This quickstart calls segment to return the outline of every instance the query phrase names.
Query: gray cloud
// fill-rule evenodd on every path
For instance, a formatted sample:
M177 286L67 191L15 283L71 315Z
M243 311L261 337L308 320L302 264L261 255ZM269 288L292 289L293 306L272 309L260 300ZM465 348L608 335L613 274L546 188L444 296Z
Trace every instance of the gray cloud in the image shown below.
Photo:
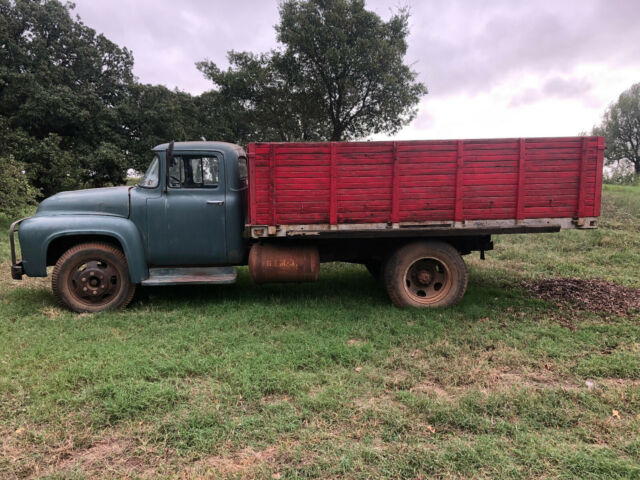
M76 0L76 13L80 15L84 23L104 34L113 41L132 50L135 58L134 72L143 83L162 84L195 93L210 89L211 85L195 67L195 62L207 59L226 66L226 51L233 50L265 51L275 46L275 34L273 28L278 19L277 0L236 0L232 2L216 0L184 0L180 2L153 0L111 0L107 1L85 0Z
M606 105L617 97L621 90L640 80L634 72L640 72L640 0L367 0L367 7L387 19L398 7L408 6L411 12L409 46L407 58L431 92L423 101L418 115L409 130L420 137L433 135L451 137L505 134L512 135L535 135L570 134L590 128L599 118ZM274 26L278 20L278 0L180 0L75 0L77 12L85 22L120 45L130 48L135 56L134 72L143 83L161 84L195 93L206 91L212 86L195 67L195 62L208 59L223 67L227 66L226 53L230 50L264 52L276 46ZM542 108L531 108L549 99Z
M528 87L520 92L516 92L510 101L509 105L513 107L517 107L537 102L538 101L551 98L565 99L580 98L586 101L590 100L589 93L593 86L591 82L584 78L579 78L555 76L545 81L540 87L536 88Z
M640 14L640 3L636 0L565 0L561 2L544 0L531 1L499 1L475 2L458 0L451 2L441 1L412 4L413 24L410 55L418 61L433 94L476 93L490 89L507 76L520 73L567 74L577 65L584 63L623 64L636 64L640 67L640 30L636 27Z
M400 4L386 0L369 0L367 6L386 18L400 5L406 4L411 9L411 33L408 58L429 86L432 95L485 92L510 75L529 72L562 75L568 75L573 67L584 62L601 62L607 64L638 64L640 71L640 29L637 24L640 13L640 1L636 0L505 0L407 0ZM115 0L100 2L93 0L76 0L77 10L86 23L120 44L133 50L136 61L135 71L143 82L162 83L197 93L210 85L195 68L194 63L206 58L226 66L226 51L233 50L265 51L276 46L274 27L278 19L277 0L237 0L233 1L185 0L178 3L158 0Z

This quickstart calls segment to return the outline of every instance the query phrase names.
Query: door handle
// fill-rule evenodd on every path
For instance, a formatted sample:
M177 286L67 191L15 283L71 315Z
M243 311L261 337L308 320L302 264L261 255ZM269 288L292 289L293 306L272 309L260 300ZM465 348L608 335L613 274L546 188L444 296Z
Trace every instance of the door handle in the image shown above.
M206 202L207 204L223 206L225 203L224 201L220 201L210 200Z

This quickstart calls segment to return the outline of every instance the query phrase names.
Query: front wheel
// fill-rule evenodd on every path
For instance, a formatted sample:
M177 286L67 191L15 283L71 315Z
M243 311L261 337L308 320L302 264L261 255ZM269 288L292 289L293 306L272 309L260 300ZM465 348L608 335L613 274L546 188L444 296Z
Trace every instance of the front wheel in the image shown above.
M76 312L96 312L124 308L131 300L135 292L135 284L131 283L126 259L121 250L109 244L93 242L76 245L63 254L57 262L54 268L52 278L52 291L62 305Z
M389 257L383 273L385 286L392 301L397 307L443 307L455 304L462 298L466 290L468 277L465 263L458 251L450 245L443 242L433 241L427 242L413 243L400 248Z

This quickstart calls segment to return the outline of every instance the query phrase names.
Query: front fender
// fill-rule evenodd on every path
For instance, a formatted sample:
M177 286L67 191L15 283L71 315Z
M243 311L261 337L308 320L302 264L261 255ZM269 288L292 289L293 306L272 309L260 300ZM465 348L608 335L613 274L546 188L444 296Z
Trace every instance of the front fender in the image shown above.
M21 247L24 271L29 276L46 276L47 258L47 251L52 241L60 237L69 236L85 235L90 236L95 235L106 236L116 239L122 245L127 261L132 282L139 283L148 277L148 268L142 238L136 226L131 220L122 217L102 215L62 215L40 216L36 215L24 221L21 225L18 233Z

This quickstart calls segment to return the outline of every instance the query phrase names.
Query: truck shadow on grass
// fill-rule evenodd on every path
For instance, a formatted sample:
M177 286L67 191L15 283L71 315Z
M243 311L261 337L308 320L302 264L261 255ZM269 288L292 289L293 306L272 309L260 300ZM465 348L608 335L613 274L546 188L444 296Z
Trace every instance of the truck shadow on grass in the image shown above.
M136 315L151 311L158 313L185 313L192 309L214 313L245 309L252 312L269 309L305 312L324 312L328 315L335 311L349 312L354 318L364 315L384 315L408 317L434 317L446 312L451 315L470 320L486 317L499 309L528 309L543 310L556 307L550 302L533 298L514 280L505 280L478 270L471 269L467 293L459 304L445 309L399 309L393 306L381 281L375 279L362 267L357 265L340 264L323 267L318 282L306 284L287 284L255 285L251 281L246 268L240 268L237 283L232 285L206 285L138 287L134 299L121 315ZM39 282L38 285L18 286L7 291L5 295L4 315L14 319L34 314L34 309L43 312L55 310L65 314L48 288L48 282Z
M233 285L205 285L150 287L139 287L130 310L143 310L152 306L157 310L181 309L187 306L211 307L236 305L240 308L250 305L254 307L328 311L337 310L351 310L355 312L371 312L390 313L405 312L409 315L431 315L435 312L455 312L471 318L487 315L493 309L501 307L529 307L543 309L551 303L532 298L515 282L510 283L485 277L481 272L471 272L467 294L459 304L445 309L399 309L393 306L381 281L374 279L363 267L351 265L330 266L326 272L321 272L319 281L311 284L288 284L256 285L252 283L246 269L240 269L237 283Z

